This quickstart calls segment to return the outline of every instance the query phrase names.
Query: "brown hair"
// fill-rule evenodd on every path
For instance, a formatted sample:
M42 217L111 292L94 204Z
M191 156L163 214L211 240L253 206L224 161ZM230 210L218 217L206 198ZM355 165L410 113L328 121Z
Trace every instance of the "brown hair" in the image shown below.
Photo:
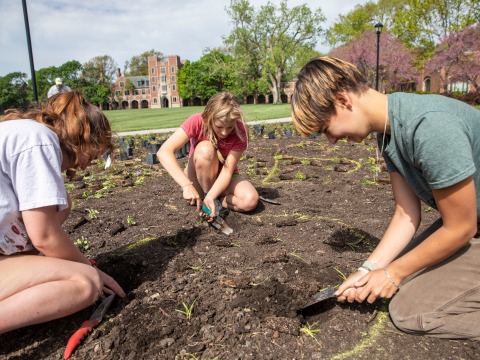
M99 108L85 101L81 93L77 91L57 94L48 99L44 105L31 109L23 113L16 109L8 110L3 120L26 119L32 119L47 126L51 130L56 133L59 139L61 147L66 151L67 155L74 165L74 169L69 169L67 175L71 177L75 174L75 169L78 167L79 153L94 149L99 151L113 150L112 133L108 119Z
M291 101L291 109L292 117L295 127L302 135L307 136L319 132L322 128L328 124L328 119L332 116L336 114L335 103L337 102L336 95L342 91L349 91L358 94L365 92L368 88L367 80L354 64L335 58L327 56L322 56L310 60L300 71L294 90Z
M216 94L210 98L202 114L204 134L214 146L217 151L217 155L223 164L225 160L218 150L218 146L217 144L218 140L213 129L213 121L222 121L227 127L234 126L234 131L241 140L245 140L243 134L239 131L237 122L240 121L243 125L246 133L248 131L243 117L243 113L233 93L227 91Z

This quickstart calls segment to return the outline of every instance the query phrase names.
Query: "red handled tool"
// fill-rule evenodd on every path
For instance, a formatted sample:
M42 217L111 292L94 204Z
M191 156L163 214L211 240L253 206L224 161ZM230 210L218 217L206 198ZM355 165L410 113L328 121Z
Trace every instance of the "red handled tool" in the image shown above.
M103 317L111 304L116 294L112 294L102 301L102 302L96 309L92 315L89 320L85 321L82 325L70 338L67 344L64 355L64 359L68 359L74 351L80 344L83 339L102 321Z

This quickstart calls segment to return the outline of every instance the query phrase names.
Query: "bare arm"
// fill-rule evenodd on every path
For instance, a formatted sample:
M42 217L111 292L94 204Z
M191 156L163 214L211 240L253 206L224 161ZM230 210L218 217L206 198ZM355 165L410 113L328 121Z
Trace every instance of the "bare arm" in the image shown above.
M215 199L223 193L230 183L232 179L233 173L238 163L243 152L231 151L228 155L224 164L215 182L212 187L208 192L204 200L205 205L211 210L214 209L213 200Z
M174 180L183 190L183 197L188 200L194 200L197 204L197 208L200 209L200 196L190 180L186 175L179 165L175 156L175 152L179 150L183 145L189 141L189 137L183 129L179 128L165 141L157 153L158 158L160 162Z
M414 192L401 175L397 172L392 172L390 175L395 202L395 212L389 225L380 242L367 260L378 265L377 267L382 268L388 265L396 258L412 239L420 223L421 218L420 207L420 201ZM357 271L348 278L338 289L338 293L342 294L346 289L353 288L356 282L365 276L363 272ZM355 297L355 292L350 292L348 300L353 301ZM339 300L343 301L347 298L340 295Z
M470 177L448 188L434 190L433 193L443 222L442 226L424 241L412 250L392 262L388 267L388 271L396 284L400 284L405 277L434 264L452 255L467 243L475 234L477 230L477 216L475 188L473 178ZM382 269L370 272L355 285L363 288L355 299L360 302L366 299L371 302L380 297L391 298L397 289L386 276Z

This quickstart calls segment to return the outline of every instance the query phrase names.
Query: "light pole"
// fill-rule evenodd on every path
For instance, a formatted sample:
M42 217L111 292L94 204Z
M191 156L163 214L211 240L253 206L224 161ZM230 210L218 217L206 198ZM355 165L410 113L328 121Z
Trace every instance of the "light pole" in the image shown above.
M379 88L379 63L380 35L382 31L383 25L382 23L378 22L374 25L374 26L376 34L377 34L377 47L376 66L376 86L375 88L378 92Z
M35 72L33 59L33 55L30 34L28 16L26 1L27 0L22 0L22 2L24 17L25 26L26 30L27 44L29 56L29 60L32 79L32 83L34 102L36 105L38 102L37 90Z

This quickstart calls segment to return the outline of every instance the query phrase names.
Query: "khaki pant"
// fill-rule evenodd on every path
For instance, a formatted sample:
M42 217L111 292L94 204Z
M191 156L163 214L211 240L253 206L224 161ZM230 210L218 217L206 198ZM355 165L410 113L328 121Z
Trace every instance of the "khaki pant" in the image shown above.
M408 333L429 335L438 337L455 339L468 338L480 340L480 239L474 238L464 247L447 259L416 274L402 284L401 288L390 303L389 309L392 320L399 329ZM410 249L417 245L442 225L441 219L439 219L413 241Z

